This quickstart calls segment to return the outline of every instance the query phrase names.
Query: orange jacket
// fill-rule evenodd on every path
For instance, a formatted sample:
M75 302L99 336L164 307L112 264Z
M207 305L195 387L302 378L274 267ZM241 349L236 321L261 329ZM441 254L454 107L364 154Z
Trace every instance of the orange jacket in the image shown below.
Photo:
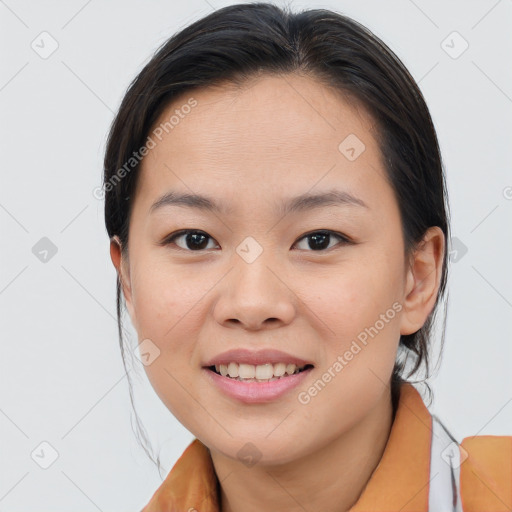
M431 415L415 387L407 383L402 385L398 407L387 444L381 460L356 503L349 512L512 512L512 436L478 436L465 438L461 444L457 443L435 416ZM193 439L142 512L220 512L218 482L208 449L197 439Z

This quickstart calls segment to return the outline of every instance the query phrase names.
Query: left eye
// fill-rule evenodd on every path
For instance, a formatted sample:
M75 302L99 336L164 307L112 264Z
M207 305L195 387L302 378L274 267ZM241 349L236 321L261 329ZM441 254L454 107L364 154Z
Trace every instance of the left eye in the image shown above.
M341 241L341 245L350 243L348 238L340 234L327 230L322 230L320 231L313 232L303 236L300 240L305 239L309 239L308 246L315 251L322 250L329 248L329 242L332 236Z
M204 240L209 239L214 240L204 232L196 230L184 230L175 234L164 240L164 245L168 245L174 243L174 239L175 240L185 236L185 247L181 247L180 245L176 244L179 247L183 249L190 249L190 247L186 247L189 243L192 248L192 251L205 249L207 244Z
M175 244L182 249L194 252L200 251L206 249L208 244L207 239L215 240L206 233L198 230L183 230L170 236L163 241L163 245ZM331 236L336 238L344 245L352 242L347 237L329 230L319 230L303 236L298 240L309 239L308 247L317 252L330 248ZM185 243L185 247L178 245L174 240L184 237Z

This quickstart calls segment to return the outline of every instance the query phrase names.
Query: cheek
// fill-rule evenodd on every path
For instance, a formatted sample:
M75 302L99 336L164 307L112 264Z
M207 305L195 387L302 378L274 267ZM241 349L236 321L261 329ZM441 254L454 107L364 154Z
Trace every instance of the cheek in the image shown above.
M376 257L367 259L361 258L335 270L331 268L328 275L319 276L307 281L302 291L302 296L307 299L309 305L328 323L332 323L334 330L356 324L362 325L371 320L375 321L393 302L397 294L397 286L398 280L394 278L396 270L387 265L385 261L380 261Z
M347 354L346 363L352 368L364 366L372 369L377 373L386 375L389 366L394 364L400 333L399 321L401 306L397 300L400 296L398 292L399 281L397 273L398 264L392 265L385 257L379 260L378 256L368 261L362 258L358 262L343 268L343 272L339 271L328 279L318 279L310 283L307 304L319 320L317 328L323 330L325 342L324 346L325 350L323 363L328 367L341 355Z
M174 270L162 268L155 265L148 264L146 268L153 270L140 274L134 284L134 306L137 319L139 341L149 339L154 346L154 353L158 354L150 364L144 365L145 372L155 392L170 411L183 424L188 425L190 421L188 410L194 407L183 408L190 402L190 365L194 358L195 339L198 339L203 322L199 318L202 303L200 300L206 291L200 280L184 276ZM199 289L194 286L194 281L198 281Z
M133 294L133 304L141 335L152 337L162 343L178 329L183 321L188 322L194 315L194 310L204 293L202 289L204 286L198 278L196 273L195 277L185 274L178 268L172 266L160 257L141 257L138 261L138 268L142 270L136 273L136 279L132 282Z
M385 281L377 282L374 275L364 272L345 279L340 279L329 284L329 292L326 296L324 304L319 307L318 311L323 311L322 319L329 328L324 330L323 349L320 358L319 378L323 382L330 382L324 387L319 383L319 388L324 390L314 399L319 410L318 417L325 418L325 429L332 429L328 422L333 421L329 411L335 403L335 410L349 411L346 422L354 421L375 404L390 378L396 358L400 334L399 313L401 306Z
M149 339L155 347L155 351L158 355L151 364L144 366L146 373L158 395L166 402L169 397L181 394L179 383L187 378L187 372L193 358L194 342L198 337L202 323L198 317L201 307L201 297L204 293L194 288L190 282L178 277L175 272L158 272L154 266L152 271L140 275L134 286L134 303L139 341Z

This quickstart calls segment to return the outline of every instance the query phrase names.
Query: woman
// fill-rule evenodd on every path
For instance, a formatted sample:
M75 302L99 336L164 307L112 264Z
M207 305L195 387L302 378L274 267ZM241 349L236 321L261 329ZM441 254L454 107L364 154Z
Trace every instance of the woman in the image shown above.
M466 439L460 446L425 406L417 390L404 377L428 366L428 351L435 312L446 288L449 227L445 180L437 138L427 106L417 85L396 55L364 27L349 18L327 10L311 10L295 14L267 3L227 6L188 26L165 43L131 84L111 128L105 158L105 220L111 243L111 257L118 273L118 320L121 312L120 290L139 339L140 356L151 384L171 413L196 436L143 511L185 510L233 512L259 510L389 511L508 510L512 507L512 436L494 436Z

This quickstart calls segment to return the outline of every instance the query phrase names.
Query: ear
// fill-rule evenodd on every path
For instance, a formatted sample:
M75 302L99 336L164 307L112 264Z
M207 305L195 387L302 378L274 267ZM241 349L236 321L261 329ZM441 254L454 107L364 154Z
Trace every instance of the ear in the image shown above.
M440 227L435 226L428 229L423 239L418 246L411 258L407 272L406 279L405 299L404 299L400 330L401 335L413 334L421 328L434 307L440 285L444 257L445 239L444 234Z
M119 279L120 279L122 291L129 314L133 324L135 325L135 319L132 301L132 296L130 275L127 261L123 258L121 242L117 234L110 239L110 254L112 262L116 269Z

